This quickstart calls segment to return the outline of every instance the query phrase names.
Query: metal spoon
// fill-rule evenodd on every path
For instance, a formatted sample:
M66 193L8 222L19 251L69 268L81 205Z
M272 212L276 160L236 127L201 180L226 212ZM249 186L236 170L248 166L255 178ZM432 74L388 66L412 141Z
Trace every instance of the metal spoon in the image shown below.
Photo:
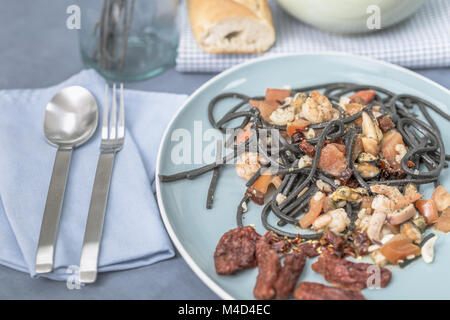
M55 160L49 188L41 227L39 240L36 257L35 273L44 273L51 272L53 268L54 251L60 216L72 150L74 148L86 142L93 134L97 128L98 118L98 107L94 96L85 88L78 86L72 86L63 89L57 93L47 105L44 120L44 133L47 140L50 144L58 147Z

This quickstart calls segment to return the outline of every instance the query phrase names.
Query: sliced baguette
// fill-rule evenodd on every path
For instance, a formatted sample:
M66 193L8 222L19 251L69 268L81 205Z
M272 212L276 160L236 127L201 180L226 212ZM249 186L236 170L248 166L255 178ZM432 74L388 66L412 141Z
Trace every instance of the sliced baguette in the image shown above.
M195 39L200 48L206 52L213 53L257 53L264 52L272 46L275 40L275 35L270 8L265 0L187 0L190 22Z

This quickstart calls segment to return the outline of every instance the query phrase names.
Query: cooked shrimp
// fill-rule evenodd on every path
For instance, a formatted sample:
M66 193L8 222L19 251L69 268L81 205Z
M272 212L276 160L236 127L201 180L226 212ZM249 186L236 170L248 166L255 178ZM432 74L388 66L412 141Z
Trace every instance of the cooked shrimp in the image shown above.
M320 155L318 167L323 170L334 176L338 176L347 168L345 152L345 146L334 143L330 143L323 147Z
M375 211L384 213L386 214L393 211L394 205L392 201L387 197L383 195L377 195L373 200L371 206Z
M259 157L258 153L250 152L244 152L238 157L235 169L236 169L236 173L242 178L246 180L248 180L258 171L261 166L259 162Z
M407 195L403 195L396 187L379 184L380 185L374 185L370 187L371 191L375 193L384 195L388 197L394 204L394 210L402 208L416 201L422 197L421 193L415 192L415 193L409 191Z
M386 213L379 211L375 211L371 217L369 223L369 225L367 231L367 235L369 239L379 241L381 240L380 233L386 219Z
M323 95L317 91L312 91L310 95L302 106L302 114L305 118L313 123L319 123L334 120L338 115L338 111L333 108L328 98Z
M320 216L314 221L313 226L314 230L319 230L328 227L328 229L336 233L339 233L345 230L350 223L350 219L349 219L345 210L340 208L328 212Z
M401 169L400 163L404 155L406 154L407 150L405 145L401 134L397 131L393 129L386 133L383 138L381 142L381 150L385 159L386 159L390 166L397 170Z

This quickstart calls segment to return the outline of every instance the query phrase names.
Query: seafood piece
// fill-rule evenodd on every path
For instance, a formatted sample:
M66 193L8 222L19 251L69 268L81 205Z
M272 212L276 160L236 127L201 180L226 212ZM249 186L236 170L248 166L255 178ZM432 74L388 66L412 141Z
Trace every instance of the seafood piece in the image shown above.
M357 190L346 186L342 186L335 190L332 196L333 201L338 202L339 200L343 200L351 202L359 201L362 197L360 192L356 191Z
M358 155L357 159L359 163L364 163L373 162L379 159L378 156L367 153L363 152Z
M295 291L294 294L295 299L300 300L365 300L365 298L359 291L343 289L324 285L320 283L310 282L301 282Z
M360 153L364 151L364 149L362 141L362 134L357 134L355 138L354 144L352 152L352 162L355 162Z
M350 98L345 96L341 96L339 101L338 104L343 110L346 110L346 105L350 103L351 103Z
M370 186L370 190L374 193L385 195L394 203L394 210L400 209L420 199L422 196L421 194L411 188L406 190L408 190L407 195L403 195L396 187L380 184Z
M301 168L308 167L312 166L313 160L310 156L306 155L305 155L301 157L298 163L298 168Z
M398 225L408 220L413 217L417 214L417 210L415 208L413 204L409 204L409 205L403 208L399 209L396 210L390 213L389 213L387 218L389 222L393 225Z
M372 215L370 219L369 224L367 231L367 234L370 240L374 241L379 241L381 240L380 233L387 216L386 213L384 213L380 211L375 211Z
M381 212L387 214L393 211L394 210L394 206L391 200L385 196L383 195L378 195L376 196L375 196L372 202L371 207L376 211Z
M320 191L324 192L329 193L332 191L332 186L320 179L319 178L316 182L316 185Z
M421 249L421 253L423 260L427 263L431 263L434 259L434 247L438 236L434 235L426 241L422 246Z
M367 209L369 214L373 213L372 212L372 208L373 198L369 196L363 196L362 199L360 207L360 211L362 209Z
M402 234L406 236L411 239L414 243L419 244L420 244L423 239L423 236L421 232L418 227L417 227L412 223L405 223L403 224L402 224L400 229Z
M367 210L369 209L360 209L359 213L358 211L358 216L355 222L355 226L356 230L363 232L364 232L368 229L370 220L371 219L371 215L370 211Z
M302 106L305 102L307 98L307 95L304 93L296 93L294 97L292 99L290 103L290 106L294 108L295 112L297 113L301 112Z
M320 230L326 227L332 232L337 233L343 232L350 223L350 219L349 219L345 210L340 208L328 212L319 216L313 223L313 228L316 230Z
M434 191L432 195L432 199L433 199L437 207L438 211L443 211L449 207L450 205L450 195L446 189L441 185L439 185Z
M371 257L374 263L378 266L382 267L388 264L388 260L386 258L381 252L379 249L372 252Z
M345 145L342 149L342 145L334 143L330 143L323 147L320 155L318 167L323 170L334 176L339 176L347 167L345 153Z
M318 123L330 121L334 119L339 115L338 111L333 108L328 98L323 95L317 91L312 91L302 106L302 115L308 120L313 123Z
M397 264L401 260L405 259L407 257L420 255L421 251L418 246L413 244L411 239L406 236L402 234L398 234L393 236L390 240L381 247L380 252L385 256L387 260L393 264Z
M290 122L294 121L295 117L295 113L294 108L290 107L286 107L284 108L279 108L272 112L269 118L271 121L271 123L273 123L277 125L285 125Z
M376 139L369 138L364 136L362 136L361 139L362 145L364 152L371 154L374 156L377 156L379 152L379 145Z
M430 199L428 200L419 200L415 202L415 206L419 211L421 215L425 218L426 222L428 225L433 224L437 221L439 217L438 214L438 210L434 200Z
M414 217L414 220L413 218L412 222L421 232L424 232L428 225L426 222L426 219L421 215Z
M243 152L237 159L237 161L235 169L237 174L242 178L246 180L248 180L258 171L261 166L260 161L259 163L260 158L258 153L254 152Z
M367 179L371 179L379 175L380 171L380 170L377 166L370 164L354 164L355 168L361 176L362 178Z
M362 131L364 136L368 138L373 139L380 143L381 139L382 141L383 135L378 125L378 123L376 119L372 119L372 118L366 111L362 112Z
M323 212L327 212L338 208L337 205L337 203L332 200L331 197L332 196L327 196L324 202L323 208ZM322 189L321 191L323 191Z
M309 203L309 210L304 216L299 219L299 225L304 229L310 226L316 219L320 214L322 212L324 201L326 197L324 193L320 191L319 191L315 193L315 194L311 199Z

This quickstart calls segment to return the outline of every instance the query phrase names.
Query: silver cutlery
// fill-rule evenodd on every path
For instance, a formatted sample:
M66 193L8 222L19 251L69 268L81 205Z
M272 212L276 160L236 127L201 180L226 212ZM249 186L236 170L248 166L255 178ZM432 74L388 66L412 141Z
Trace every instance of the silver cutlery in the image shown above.
M58 147L56 155L46 201L36 256L35 273L46 273L52 271L53 265L55 246L61 211L72 151L76 147L80 146L90 138L96 130L98 121L98 109L96 101L93 95L85 88L78 86L72 86L63 89L57 93L47 105L46 108L44 122L44 133L47 141L52 145Z
M120 151L123 145L125 132L125 120L124 107L123 84L120 85L119 112L117 123L116 88L115 83L113 86L111 114L109 116L108 97L108 85L105 89L105 100L103 113L101 151L98 161L91 199L84 237L81 256L79 274L79 281L83 283L91 283L95 282L97 276L98 260L105 214L112 172L116 152Z

